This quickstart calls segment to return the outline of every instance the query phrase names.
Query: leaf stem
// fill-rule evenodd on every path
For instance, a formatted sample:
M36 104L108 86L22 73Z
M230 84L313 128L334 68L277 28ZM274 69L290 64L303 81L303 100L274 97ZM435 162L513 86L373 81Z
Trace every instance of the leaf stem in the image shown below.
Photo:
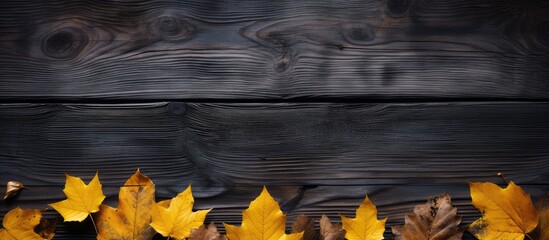
M497 173L497 176L499 176L507 183L505 184L509 184L509 180L508 182L503 173Z
M170 240L171 236L169 236L168 235L167 240Z
M531 240L533 240L533 238L527 234L524 235L526 236Z
M98 237L98 235L99 235L97 227L95 222L91 213L89 213L89 215L93 224L95 231Z

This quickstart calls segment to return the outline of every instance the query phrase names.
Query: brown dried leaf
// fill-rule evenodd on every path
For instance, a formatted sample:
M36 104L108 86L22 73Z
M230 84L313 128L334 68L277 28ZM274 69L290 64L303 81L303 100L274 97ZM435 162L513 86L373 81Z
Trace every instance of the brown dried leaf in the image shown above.
M16 196L18 192L22 190L22 189L26 187L21 183L16 181L11 181L7 182L5 198L4 196L3 200L6 200Z
M458 240L462 238L463 230L458 229L461 222L461 216L457 215L457 209L451 205L451 197L447 194L442 194L441 196L429 199L426 204L416 206L413 211L405 216L405 225L392 227L392 231L396 238L396 240Z
M297 215L296 221L293 223L292 228L292 233L295 233L304 232L304 234L302 240L317 240L319 239L319 235L315 230L315 224L313 220L308 218L306 215L302 214L298 216Z
M208 226L202 225L200 228L191 230L190 237L189 235L188 240L225 240L226 238L225 236L220 234L217 229L216 225L212 222Z
M44 239L51 240L54 236L57 223L57 219L50 219L42 218L39 224L35 227L34 231L38 234Z
M539 215L539 222L536 230L532 237L535 239L545 240L549 239L549 195L545 194L538 200L537 207L537 208Z
M345 230L343 230L341 224L337 223L336 224L332 224L327 216L323 214L321 219L320 222L320 238L318 239L325 240L343 240L345 235Z

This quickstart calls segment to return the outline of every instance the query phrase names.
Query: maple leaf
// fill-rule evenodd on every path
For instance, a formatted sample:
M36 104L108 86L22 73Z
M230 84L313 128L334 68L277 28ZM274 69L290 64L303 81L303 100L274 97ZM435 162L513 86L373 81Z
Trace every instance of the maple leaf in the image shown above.
M463 233L459 228L461 217L457 215L457 209L451 205L451 197L447 194L440 195L442 196L429 199L426 204L416 206L413 211L405 216L405 225L392 227L392 233L396 236L396 240L461 240Z
M298 215L300 216L297 216L296 220L292 225L292 233L298 233L303 232L303 240L318 240L319 236L315 229L315 224L313 220L309 219L306 215L302 214Z
M268 192L267 188L265 186L260 195L250 203L249 208L242 212L243 218L241 227L239 227L223 223L225 227L228 240L300 240L303 236L303 232L299 233L285 234L286 215L283 214L278 204Z
M333 224L331 223L329 218L325 215L323 214L321 219L320 222L320 240L343 240L345 236L345 230L343 230L341 225L339 223Z
M214 223L210 223L207 227L203 224L200 228L191 230L190 236L186 239L191 240L224 240L226 239L224 235L222 235L218 232L217 228Z
M80 178L71 176L66 173L66 183L63 191L67 197L67 199L53 204L48 204L62 215L65 222L70 221L76 221L81 222L87 218L87 216L98 211L100 205L105 198L103 194L100 182L97 173L87 186Z
M44 240L41 236L34 231L34 229L40 222L42 215L42 210L30 209L25 210L20 208L15 208L7 213L4 218L2 223L4 228L0 229L0 239L5 240Z
M527 234L536 228L538 221L538 215L529 195L524 192L522 188L510 182L508 186L503 189L492 183L470 183L470 187L472 203L483 215L482 217L471 224L468 229L476 238L484 240L501 239L509 239L522 240L526 235L530 238Z
M363 202L357 210L356 213L356 218L352 219L346 217L341 214L342 223L343 223L342 227L346 232L345 237L350 240L375 240L384 239L383 234L385 230L385 223L387 218L380 220L377 219L377 210L374 204L370 201L368 197L366 196Z
M194 199L191 190L190 184L187 189L179 194L169 202L164 201L163 203L154 203L152 209L152 222L150 225L159 233L165 237L172 237L176 239L183 239L189 236L192 229L198 228L202 225L207 214L211 210L201 210L194 212L192 210ZM169 206L166 208L164 203L169 203Z
M119 202L118 209L105 205L100 205L100 211L96 214L96 218L98 233L98 239L137 240L146 240L151 239L156 233L150 225L151 221L151 216L152 206L155 201L155 187L153 183L148 177L143 175L138 169L125 183L120 189L119 194Z

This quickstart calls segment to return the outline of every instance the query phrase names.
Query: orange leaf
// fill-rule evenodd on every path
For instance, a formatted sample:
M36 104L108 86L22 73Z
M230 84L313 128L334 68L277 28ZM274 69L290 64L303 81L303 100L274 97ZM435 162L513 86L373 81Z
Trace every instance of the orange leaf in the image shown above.
M349 240L377 240L384 239L383 234L385 230L385 223L387 219L379 220L377 218L377 210L374 204L366 196L363 202L357 210L356 213L356 218L352 219L346 217L341 215L343 225L342 226L346 232L345 237Z
M467 230L481 240L512 239L518 239L522 240L527 234L535 229L538 223L538 215L529 195L525 193L523 189L512 182L510 182L508 186L503 189L492 183L470 183L470 187L472 203L484 216L471 224Z
M40 222L42 215L42 211L33 209L24 210L20 208L15 208L6 214L3 220L3 229L0 229L0 240L44 240L41 236L34 231L34 229Z
M303 232L289 234L285 234L285 229L286 217L280 209L278 204L268 192L266 187L264 187L262 193L254 200L250 203L249 208L242 212L243 218L241 227L239 227L223 223L227 233L227 238L230 240L300 240L303 236Z
M63 216L65 222L68 221L76 221L81 222L87 218L87 216L98 211L100 205L105 198L103 194L101 185L97 173L87 186L80 178L71 176L66 173L66 183L63 191L67 197L67 199L50 205Z

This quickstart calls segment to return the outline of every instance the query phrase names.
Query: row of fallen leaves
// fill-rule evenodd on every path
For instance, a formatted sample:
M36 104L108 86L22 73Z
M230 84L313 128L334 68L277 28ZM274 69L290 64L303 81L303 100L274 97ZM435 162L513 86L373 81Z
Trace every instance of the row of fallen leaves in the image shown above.
M87 186L80 178L67 175L64 192L68 199L50 205L63 216L64 221L83 221L90 216L97 233L97 239L152 239L156 232L169 239L208 240L337 240L341 239L358 240L382 240L387 218L378 220L376 207L367 196L357 210L355 219L341 215L342 223L332 224L329 218L324 214L320 220L320 231L315 231L315 221L304 215L298 216L292 227L292 233L285 234L286 217L280 209L278 204L265 188L242 214L243 219L240 227L223 223L227 235L220 234L215 224L204 225L204 219L211 209L192 211L194 200L190 186L171 200L155 202L155 185L149 178L137 170L120 189L118 209L102 204L105 198L97 173ZM460 228L461 219L448 194L429 199L426 203L415 207L413 211L405 216L405 224L391 227L396 240L452 240L461 239L466 229L479 239L549 239L549 198L542 198L537 209L532 202L531 197L520 187L510 181L505 189L491 183L470 183L472 204L484 215L465 229ZM6 214L0 234L0 240L52 239L55 231L56 220L41 218L44 210L15 208ZM14 193L23 186L12 182L12 188L8 190L8 195Z

